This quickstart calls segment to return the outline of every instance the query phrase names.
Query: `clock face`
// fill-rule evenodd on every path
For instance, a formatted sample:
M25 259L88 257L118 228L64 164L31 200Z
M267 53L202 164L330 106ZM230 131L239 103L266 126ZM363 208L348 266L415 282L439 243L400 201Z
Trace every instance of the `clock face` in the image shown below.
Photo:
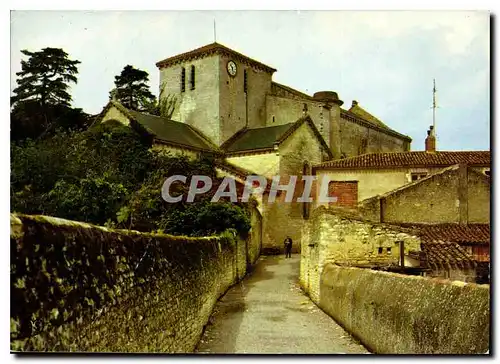
M235 76L237 71L237 67L235 62L231 60L227 64L227 69L229 74L234 77Z

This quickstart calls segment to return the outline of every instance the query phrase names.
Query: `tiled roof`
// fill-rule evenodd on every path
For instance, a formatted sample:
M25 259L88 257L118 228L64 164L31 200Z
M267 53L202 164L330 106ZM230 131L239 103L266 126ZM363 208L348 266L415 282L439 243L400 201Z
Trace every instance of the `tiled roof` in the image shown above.
M174 121L161 117L135 111L126 108L116 101L111 101L101 114L104 114L109 107L114 106L130 119L136 122L141 126L156 139L160 141L198 150L205 150L210 151L215 149L215 146L210 143L204 136L189 125L184 123Z
M221 44L215 42L196 49L180 54L168 58L163 60L156 63L156 66L160 68L179 63L193 59L200 58L214 54L219 54L230 55L243 62L248 62L256 67L268 72L272 73L277 70L253 59L231 49Z
M370 114L366 112L365 113L371 117L366 117L371 120L365 119L360 113L356 114L348 110L341 109L341 113L340 114L341 118L357 123L366 127L369 127L375 130L404 139L410 142L413 140L409 136L402 134L392 129Z
M272 150L276 144L278 145L285 140L304 123L308 123L311 128L327 153L332 156L331 151L309 116L305 116L293 123L285 124L274 126L250 129L244 128L236 133L221 146L221 148L228 153L244 152L247 151Z
M421 237L427 242L434 242L439 241L452 242L460 244L490 244L490 224L459 224L449 223L447 224L402 224L402 226L413 228L418 230Z
M358 116L367 121L379 126L383 128L388 128L389 130L389 127L380 120L365 110L360 106L356 102L348 111L350 112L357 116Z
M443 242L426 242L421 244L421 248L424 254L429 268L453 266L464 267L471 267L475 265L474 261L470 255L461 247L457 243Z
M461 163L473 166L489 166L491 162L490 155L490 151L438 151L434 152L416 151L409 151L407 152L393 152L364 154L359 156L325 162L314 166L314 168L342 168L346 169L351 168L373 168L408 167L441 166L443 167Z

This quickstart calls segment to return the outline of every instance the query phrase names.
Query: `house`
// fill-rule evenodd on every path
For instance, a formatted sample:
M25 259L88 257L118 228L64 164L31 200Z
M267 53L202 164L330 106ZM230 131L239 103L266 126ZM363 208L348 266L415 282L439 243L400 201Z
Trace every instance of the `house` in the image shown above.
M358 203L373 197L385 194L434 174L443 172L443 169L457 165L466 165L471 185L470 194L476 186L472 181L481 179L478 174L485 176L482 180L485 184L489 179L491 159L489 151L435 151L435 143L429 146L429 135L426 141L426 151L420 151L372 153L341 159L333 160L314 165L312 169L320 182L326 177L328 179L330 195L338 197L337 205L355 208ZM484 205L484 198L479 204ZM489 194L487 199L489 205Z

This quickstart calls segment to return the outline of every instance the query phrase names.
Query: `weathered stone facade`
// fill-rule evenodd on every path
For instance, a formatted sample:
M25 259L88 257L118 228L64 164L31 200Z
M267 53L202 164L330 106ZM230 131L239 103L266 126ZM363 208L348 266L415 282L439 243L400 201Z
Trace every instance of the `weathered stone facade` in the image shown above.
M376 197L367 200L360 205L360 210L366 218L376 222L399 223L489 223L490 182L489 178L471 168L462 165L452 167L389 193Z
M343 210L320 207L312 212L311 217L303 227L301 245L300 283L307 293L314 299L319 299L320 279L323 268L327 263L356 266L367 266L371 264L386 265L398 265L400 253L398 241L404 241L404 248L406 256L411 251L419 252L421 240L418 236L414 235L407 229L364 221L356 213Z
M222 139L220 123L220 109L219 105L220 99L220 79L219 72L220 58L214 55L198 59L193 59L164 68L160 68L160 87L164 87L163 93L164 97L170 96L176 98L176 106L172 118L173 120L183 122L193 126L199 130L212 140L214 144L219 145L222 143ZM191 66L195 66L195 88L191 90L190 81L191 71ZM181 74L183 67L185 70L185 91L181 92Z

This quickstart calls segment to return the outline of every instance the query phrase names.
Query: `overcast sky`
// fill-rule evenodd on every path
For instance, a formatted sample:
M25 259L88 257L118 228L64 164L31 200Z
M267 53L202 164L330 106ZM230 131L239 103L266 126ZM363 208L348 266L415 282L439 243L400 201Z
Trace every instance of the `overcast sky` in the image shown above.
M68 53L70 58L80 60L78 84L72 87L73 105L93 114L100 112L107 102L109 90L113 88L114 77L128 64L149 72L153 93L158 94L158 71L155 65L157 61L214 42L213 21L217 23L217 41L237 51L277 69L273 80L310 94L322 90L336 91L348 110L353 99L368 111L396 130L413 138L412 150L423 150L427 127L432 124L432 79L436 79L438 94L437 126L438 150L485 150L490 148L490 20L488 12L426 12L270 11L140 11L124 12L92 11L13 11L11 15L11 91L15 86L15 72L20 71L21 49L36 51L46 47L61 47Z

